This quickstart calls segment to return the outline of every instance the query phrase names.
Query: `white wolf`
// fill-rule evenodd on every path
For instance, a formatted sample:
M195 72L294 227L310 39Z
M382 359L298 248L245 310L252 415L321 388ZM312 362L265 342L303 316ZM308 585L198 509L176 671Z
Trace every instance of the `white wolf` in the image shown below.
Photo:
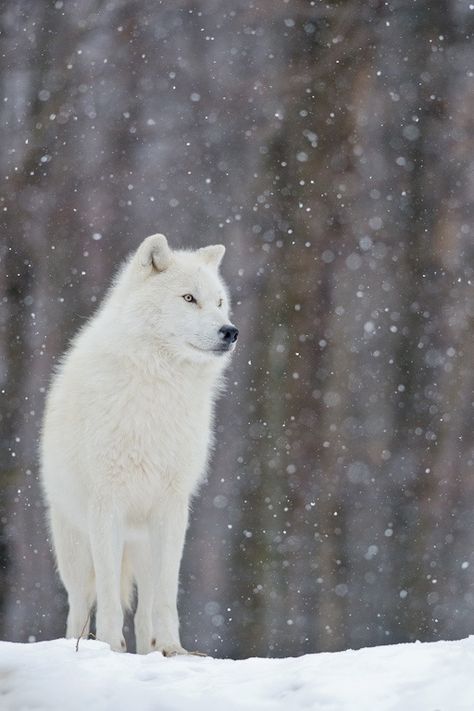
M187 525L189 503L205 471L212 434L213 407L224 371L239 333L229 320L229 296L218 270L225 248L217 244L193 251L172 251L163 235L148 236L123 267L99 310L76 336L56 372L47 400L41 447L43 484L59 572L68 593L67 637L79 637L95 601L97 638L110 644L112 650L124 650L122 605L127 606L134 581L139 589L135 626L138 653L161 650L166 655L185 653L180 643L177 607L178 576Z

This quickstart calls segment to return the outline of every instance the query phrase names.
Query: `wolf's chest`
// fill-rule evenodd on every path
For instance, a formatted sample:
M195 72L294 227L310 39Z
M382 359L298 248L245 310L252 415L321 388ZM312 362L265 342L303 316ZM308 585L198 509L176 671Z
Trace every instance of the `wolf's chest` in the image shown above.
M161 492L164 487L175 487L185 490L193 490L205 467L211 438L211 401L201 397L200 402L188 401L176 393L170 392L167 397L144 397L139 392L129 399L128 406L121 416L121 426L117 427L114 447L118 456L125 464L124 469L128 470L134 482L140 482L142 493L146 491L148 496L153 497Z

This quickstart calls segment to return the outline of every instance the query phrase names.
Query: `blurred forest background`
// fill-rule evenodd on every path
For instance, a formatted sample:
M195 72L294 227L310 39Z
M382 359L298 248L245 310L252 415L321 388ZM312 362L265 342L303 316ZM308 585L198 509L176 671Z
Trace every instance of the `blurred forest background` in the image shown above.
M39 489L37 446L44 396L56 358L102 297L119 262L147 235L162 230L174 246L227 245L224 272L234 296L234 318L242 334L230 372L228 394L219 404L217 445L207 483L194 505L182 573L182 628L184 644L219 656L286 655L402 641L448 639L474 633L474 243L472 226L474 132L473 45L474 6L466 0L254 0L3 0L0 23L0 207L1 211L0 326L1 530L0 637L13 640L41 640L65 634L65 596L54 571Z

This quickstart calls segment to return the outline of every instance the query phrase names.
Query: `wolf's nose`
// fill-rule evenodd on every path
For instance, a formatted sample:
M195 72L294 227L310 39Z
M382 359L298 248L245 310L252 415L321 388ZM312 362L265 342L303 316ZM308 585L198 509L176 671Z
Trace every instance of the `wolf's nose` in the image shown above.
M221 335L223 342L229 345L235 343L238 337L238 333L239 333L237 328L231 325L227 325L219 328L219 334Z

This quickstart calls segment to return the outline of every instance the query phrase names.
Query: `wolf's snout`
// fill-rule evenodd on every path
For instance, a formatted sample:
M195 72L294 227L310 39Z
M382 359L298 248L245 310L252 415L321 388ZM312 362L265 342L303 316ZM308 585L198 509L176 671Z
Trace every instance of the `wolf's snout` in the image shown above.
M230 345L236 342L238 335L238 330L235 326L231 325L225 325L219 329L219 334L225 344Z

